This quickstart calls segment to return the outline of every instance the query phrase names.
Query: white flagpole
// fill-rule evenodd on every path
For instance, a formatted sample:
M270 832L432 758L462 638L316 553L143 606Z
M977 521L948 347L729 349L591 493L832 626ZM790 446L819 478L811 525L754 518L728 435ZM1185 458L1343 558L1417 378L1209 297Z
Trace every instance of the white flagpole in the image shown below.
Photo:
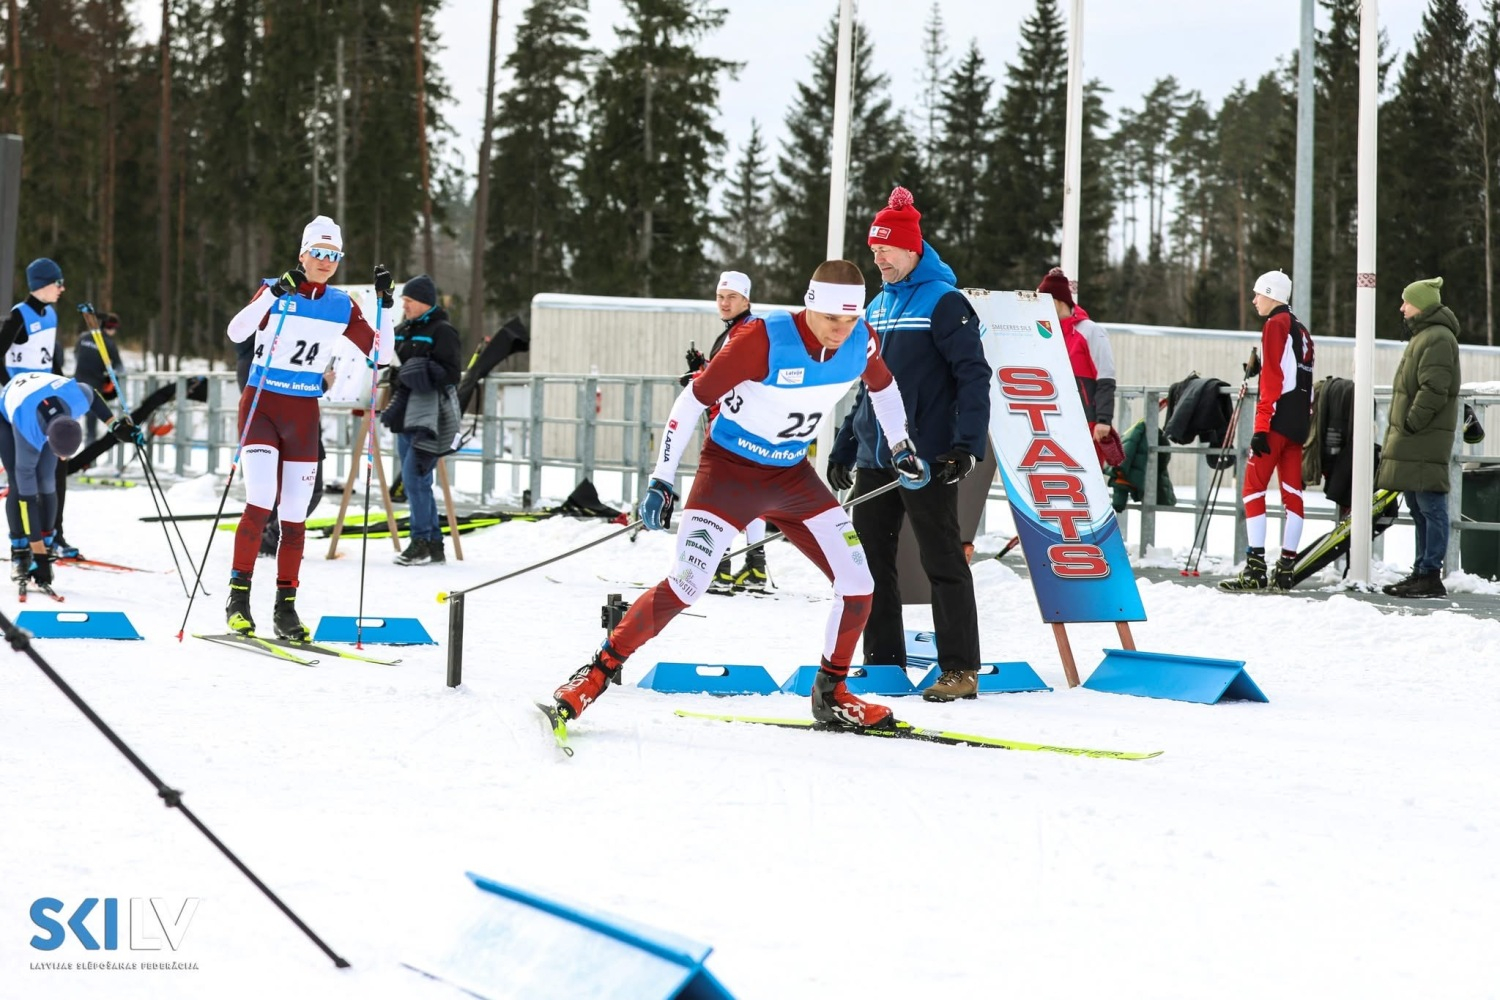
M1356 336L1354 364L1353 480L1349 580L1365 584L1369 583L1371 552L1371 499L1373 492L1373 366L1376 314L1376 197L1378 126L1378 69L1379 33L1377 0L1362 0L1361 11L1357 161L1357 251Z
M1061 266L1072 283L1072 291L1077 295L1080 281L1079 266L1079 242L1081 211L1081 146L1083 126L1083 71L1082 48L1083 0L1072 0L1069 30L1064 190L1063 195L1063 230L1061 248Z
M833 124L830 153L831 166L826 249L826 260L840 259L843 255L846 215L852 80L853 0L840 0ZM831 413L819 426L816 441L816 467L820 475L826 472L829 454L833 446L836 428Z

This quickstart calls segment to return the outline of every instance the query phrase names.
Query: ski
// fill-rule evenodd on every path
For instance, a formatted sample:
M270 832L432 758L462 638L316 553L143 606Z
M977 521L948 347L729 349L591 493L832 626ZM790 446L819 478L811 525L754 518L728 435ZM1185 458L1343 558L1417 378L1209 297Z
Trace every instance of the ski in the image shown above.
M557 746L567 757L572 757L575 753L568 743L568 735L566 727L566 721L558 710L556 705L538 701L533 704L547 717L550 729Z
M194 637L220 644L234 646L305 666L316 666L319 660L305 658L267 640L251 635L243 635L238 633L210 634L193 633Z
M65 557L54 560L54 565L73 566L83 569L117 572L154 572L143 568L80 557Z
M17 582L19 587L18 599L19 603L27 603L29 588L34 588L57 602L64 602L65 598L57 593L50 585L37 583L27 579L23 579Z
M222 519L233 519L237 521L242 515L244 511L233 511L235 512L178 514L167 516L143 516L137 519L143 522L155 522L174 521L178 522Z
M275 637L252 636L256 641L287 649L322 654L381 665L396 665L402 663L401 659L387 659L374 657L353 651L311 642L303 642Z
M1306 546L1299 552L1294 571L1294 585L1300 583L1347 553L1352 532L1352 517L1347 517L1337 523L1330 532ZM1377 537L1396 521L1399 514L1399 495L1397 491L1377 490L1371 499L1371 537Z
M1056 753L1068 755L1129 760L1151 759L1162 755L1163 751L1139 752L1080 748L1011 740L918 727L906 722L897 722L894 729L844 727L825 725L810 719L770 718L724 715L678 709L674 712L679 717L743 723L897 739L906 739L950 745Z

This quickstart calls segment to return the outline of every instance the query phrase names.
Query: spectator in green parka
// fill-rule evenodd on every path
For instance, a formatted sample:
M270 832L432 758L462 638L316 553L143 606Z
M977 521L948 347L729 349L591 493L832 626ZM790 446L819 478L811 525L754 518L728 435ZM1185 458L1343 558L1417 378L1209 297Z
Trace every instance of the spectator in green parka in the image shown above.
M1125 459L1122 464L1109 470L1110 484L1113 488L1112 506L1116 512L1123 512L1128 502L1143 502L1147 472L1146 422L1140 419L1128 430L1122 440ZM1160 452L1158 459L1156 504L1175 505L1176 499L1168 467L1170 453ZM1162 432L1158 430L1158 445L1168 447L1170 443Z
M1453 312L1441 303L1442 277L1415 281L1403 290L1401 310L1409 340L1393 378L1389 422L1374 487L1402 491L1416 531L1415 561L1409 577L1382 589L1390 596L1423 598L1447 596L1440 576L1449 541L1450 465L1459 418L1458 393L1461 381L1458 341L1459 324Z

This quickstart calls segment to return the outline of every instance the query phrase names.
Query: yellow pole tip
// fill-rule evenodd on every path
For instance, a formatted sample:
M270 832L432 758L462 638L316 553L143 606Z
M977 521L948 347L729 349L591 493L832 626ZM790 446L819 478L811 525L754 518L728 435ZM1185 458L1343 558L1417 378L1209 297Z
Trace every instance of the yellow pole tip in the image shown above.
M448 599L448 592L439 592L437 596L437 601L440 603L445 603Z

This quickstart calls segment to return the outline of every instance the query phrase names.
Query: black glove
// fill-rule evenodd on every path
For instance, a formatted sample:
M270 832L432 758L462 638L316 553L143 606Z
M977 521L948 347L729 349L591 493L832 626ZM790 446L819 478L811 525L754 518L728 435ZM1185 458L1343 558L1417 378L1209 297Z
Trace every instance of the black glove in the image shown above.
M54 576L53 572L52 557L49 553L38 553L32 552L33 565L29 575L32 581L39 585L50 586L53 582Z
M1257 431L1252 436L1250 444L1251 453L1257 456L1269 455L1271 451L1267 433L1262 431Z
M374 287L383 308L389 309L394 306L394 279L389 269L384 264L377 264L374 269Z
M936 457L933 464L933 477L942 484L954 484L966 477L977 465L976 457L961 447L956 447Z
M703 354L694 347L690 347L685 354L686 361L689 372L693 372L700 371L707 366L708 360Z
M279 298L289 293L295 294L302 283L307 282L307 276L300 264L294 266L278 278L271 288L273 295Z
M110 423L109 430L115 440L121 443L134 443L142 446L145 442L144 436L140 429L128 415L123 415Z
M852 467L838 463L830 462L827 468L826 478L830 487L836 491L843 491L851 489L854 483L854 472Z

